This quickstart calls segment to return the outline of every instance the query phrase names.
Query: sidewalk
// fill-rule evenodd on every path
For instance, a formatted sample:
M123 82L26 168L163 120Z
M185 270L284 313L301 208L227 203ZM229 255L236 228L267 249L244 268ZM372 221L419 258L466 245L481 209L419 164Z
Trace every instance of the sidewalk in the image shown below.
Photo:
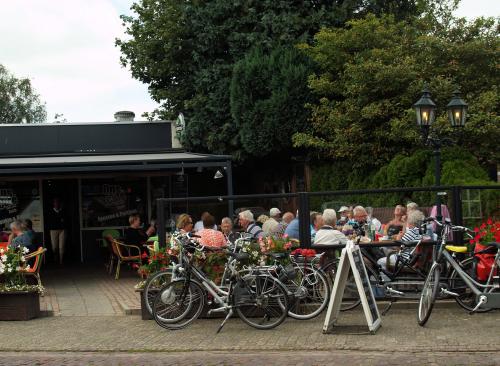
M120 280L115 280L113 276L106 273L103 267L78 268L50 270L42 273L42 280L46 290L45 295L39 299L43 315L56 316L103 316L121 315L132 312L138 314L140 310L140 295L134 291L134 286L141 280L137 275L124 266Z
M498 352L498 331L497 327L500 322L500 312L496 311L484 314L469 315L457 306L452 309L443 308L434 310L427 327L421 328L416 323L416 309L393 309L383 319L382 327L376 335L362 334L346 334L343 328L335 328L334 334L322 334L323 316L309 321L300 321L288 319L277 328L267 331L259 331L248 326L238 319L230 319L220 334L215 334L221 319L199 319L187 328L176 331L169 331L159 327L154 321L143 321L137 316L73 316L47 317L25 322L4 322L0 324L3 334L8 336L2 338L0 349L4 351L22 351L138 352L165 351L169 352L204 351L260 351L315 350L330 351L334 350L422 352ZM365 325L361 308L340 315L340 325Z

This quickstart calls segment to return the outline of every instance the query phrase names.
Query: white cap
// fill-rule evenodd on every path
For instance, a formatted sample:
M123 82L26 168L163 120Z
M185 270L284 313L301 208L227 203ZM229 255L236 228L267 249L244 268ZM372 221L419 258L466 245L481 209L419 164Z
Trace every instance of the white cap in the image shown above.
M274 217L281 214L281 211L277 208L271 208L269 212L271 217Z
M343 206L337 211L340 213L345 211L349 211L349 208L347 206Z

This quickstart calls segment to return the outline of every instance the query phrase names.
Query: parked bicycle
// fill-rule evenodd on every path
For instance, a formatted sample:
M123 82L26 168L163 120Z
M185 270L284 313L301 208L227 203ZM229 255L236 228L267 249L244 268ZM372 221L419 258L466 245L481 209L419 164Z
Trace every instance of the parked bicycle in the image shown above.
M191 241L181 243L180 250L185 260L177 270L182 274L182 278L174 280L162 287L158 292L153 303L152 311L155 321L161 326L168 329L179 329L187 326L200 316L207 301L207 294L211 295L217 307L208 311L209 315L215 313L222 312L227 315L216 332L219 332L234 312L247 324L258 329L271 329L282 323L287 316L289 304L289 292L278 279L258 267L241 272L238 268L238 263L249 258L247 253L226 251L230 258L226 263L225 269L229 275L227 288L224 282L218 286L193 264L196 252L204 250Z
M500 294L498 290L500 286L498 271L500 264L500 244L495 242L487 244L488 248L476 253L471 257L459 262L456 258L456 253L467 253L469 249L465 246L459 246L447 245L446 240L452 231L467 233L471 231L465 227L452 225L449 221L442 223L430 218L442 230L442 238L436 254L436 258L429 272L421 292L417 315L419 325L424 326L430 317L436 300L440 296L451 296L455 298L459 305L472 313L477 312L484 312L495 308L500 308ZM496 255L488 277L486 281L478 281L474 264L475 256L489 251L495 251ZM445 278L441 278L441 273L445 273ZM447 279L446 273L450 273Z

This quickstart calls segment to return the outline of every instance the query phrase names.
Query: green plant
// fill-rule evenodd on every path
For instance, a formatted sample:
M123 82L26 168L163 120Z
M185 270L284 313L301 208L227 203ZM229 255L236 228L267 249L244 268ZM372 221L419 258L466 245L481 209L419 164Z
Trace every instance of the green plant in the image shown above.
M0 247L0 292L32 291L43 292L43 287L36 285L30 285L26 283L26 280L23 274L23 270L29 269L30 265L26 263L25 255L30 251L26 248L21 246L13 248L10 246L6 250Z

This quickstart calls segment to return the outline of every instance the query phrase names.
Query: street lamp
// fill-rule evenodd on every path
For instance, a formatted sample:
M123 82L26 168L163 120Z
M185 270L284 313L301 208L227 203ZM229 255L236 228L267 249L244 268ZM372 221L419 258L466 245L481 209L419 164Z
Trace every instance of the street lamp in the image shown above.
M429 134L430 126L434 123L436 115L436 104L432 101L430 91L424 86L421 97L413 106L416 113L416 119L418 126L422 128L422 133L428 145L432 147L434 151L435 161L435 185L440 187L441 169L441 164L440 159L441 151L441 147L445 141L440 139L439 136ZM446 107L451 125L458 128L465 125L467 110L468 106L460 97L458 91L455 91L451 100ZM437 192L436 201L436 220L442 223L441 198L440 192Z

